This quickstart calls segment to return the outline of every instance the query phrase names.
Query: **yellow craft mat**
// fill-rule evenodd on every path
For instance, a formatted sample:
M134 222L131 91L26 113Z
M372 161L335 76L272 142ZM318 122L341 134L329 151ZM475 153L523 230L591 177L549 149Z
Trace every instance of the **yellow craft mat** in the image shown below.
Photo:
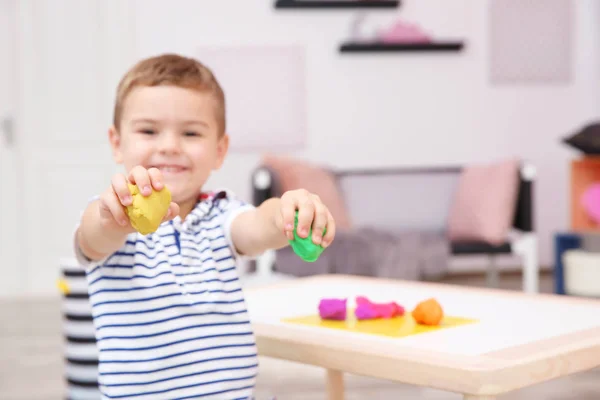
M445 316L439 326L430 326L417 324L409 312L402 316L386 319L357 320L354 314L354 310L348 310L346 321L327 320L322 319L318 314L285 319L281 320L286 323L305 325L324 328L343 330L351 332L393 337L402 337L445 329L475 323L479 320L453 316Z

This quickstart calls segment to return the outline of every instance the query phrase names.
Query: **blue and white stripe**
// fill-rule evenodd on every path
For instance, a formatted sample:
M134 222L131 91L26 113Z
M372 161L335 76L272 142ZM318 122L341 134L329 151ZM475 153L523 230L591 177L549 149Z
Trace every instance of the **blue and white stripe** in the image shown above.
M179 218L162 224L157 232L149 235L131 234L123 248L99 263L87 263L87 279L99 355L99 385L104 399L247 399L252 397L258 366L256 347L236 267L236 255L230 241L229 228L233 216L251 207L227 195L221 198L217 196L200 201L183 223Z

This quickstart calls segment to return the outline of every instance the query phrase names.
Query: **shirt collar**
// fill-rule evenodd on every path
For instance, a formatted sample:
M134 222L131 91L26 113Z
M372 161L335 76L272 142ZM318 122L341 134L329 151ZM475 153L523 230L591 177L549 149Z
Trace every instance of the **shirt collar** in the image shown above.
M218 200L227 197L227 193L223 190L218 192L214 192L202 193L198 196L198 200L195 206L185 219L185 221L182 221L180 216L176 216L172 221L174 227L178 230L187 230L191 227L196 225L201 222L202 219L209 214L212 208Z

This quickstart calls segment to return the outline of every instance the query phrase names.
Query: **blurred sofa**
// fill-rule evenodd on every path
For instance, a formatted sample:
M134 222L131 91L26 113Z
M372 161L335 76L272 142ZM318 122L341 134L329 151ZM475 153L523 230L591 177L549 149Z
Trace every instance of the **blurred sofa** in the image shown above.
M265 276L276 274L293 277L327 273L344 273L402 279L434 280L445 274L451 256L484 255L489 256L488 283L497 280L497 271L493 266L494 255L511 254L521 257L523 268L523 289L528 292L538 292L538 252L533 220L533 184L535 176L535 168L518 160L505 160L483 165L404 168L336 169L309 163L298 159L266 155L252 175L253 204L257 205L290 189L305 188L318 195L329 208L336 221L337 230L335 242L313 263L305 263L288 247L265 254L256 261L256 273Z

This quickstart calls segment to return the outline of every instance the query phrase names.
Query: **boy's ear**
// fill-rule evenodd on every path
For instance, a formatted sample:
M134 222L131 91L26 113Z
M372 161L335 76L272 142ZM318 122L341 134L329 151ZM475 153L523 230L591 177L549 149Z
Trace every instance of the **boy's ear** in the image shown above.
M114 161L119 164L123 162L121 149L120 151L121 138L120 134L113 124L109 129L108 133L110 145L112 150L113 156Z
M217 148L217 153L216 164L214 168L215 169L220 169L223 163L228 151L229 143L229 137L225 132L222 137L218 139Z

